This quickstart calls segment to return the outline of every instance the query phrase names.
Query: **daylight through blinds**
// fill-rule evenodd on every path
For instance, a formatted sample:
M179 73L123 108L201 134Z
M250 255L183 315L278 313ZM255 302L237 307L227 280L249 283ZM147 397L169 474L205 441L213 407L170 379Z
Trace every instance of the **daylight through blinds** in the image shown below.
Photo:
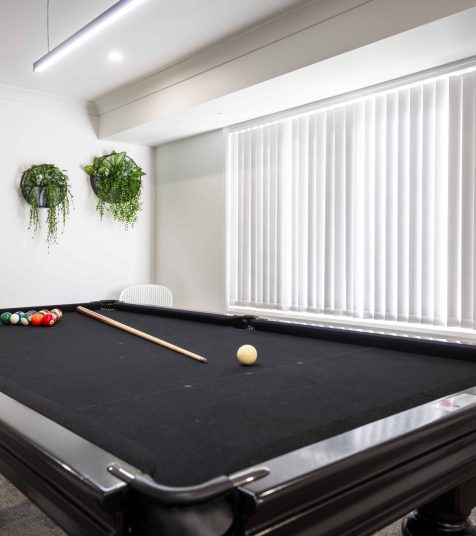
M428 80L268 123L230 132L228 138L228 305L301 312L474 328L476 315L475 269L476 265L475 230L476 75L474 71Z

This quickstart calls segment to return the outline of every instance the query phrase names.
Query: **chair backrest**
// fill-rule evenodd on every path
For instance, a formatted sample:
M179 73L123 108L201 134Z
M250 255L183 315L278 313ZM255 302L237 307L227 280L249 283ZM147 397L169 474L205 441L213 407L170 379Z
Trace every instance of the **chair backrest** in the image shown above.
M170 289L162 285L144 284L142 285L136 285L125 288L120 295L119 300L128 303L147 305L154 305L171 307L173 304L173 296Z

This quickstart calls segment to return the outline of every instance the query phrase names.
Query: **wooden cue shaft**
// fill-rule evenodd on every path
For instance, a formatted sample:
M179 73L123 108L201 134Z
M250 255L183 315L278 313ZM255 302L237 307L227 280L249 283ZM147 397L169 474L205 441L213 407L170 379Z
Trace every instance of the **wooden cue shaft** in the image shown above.
M164 347L203 363L207 363L207 359L204 357L194 353L156 337L110 318L95 312L82 306L77 306L76 310L80 313L111 326L127 332L156 344Z

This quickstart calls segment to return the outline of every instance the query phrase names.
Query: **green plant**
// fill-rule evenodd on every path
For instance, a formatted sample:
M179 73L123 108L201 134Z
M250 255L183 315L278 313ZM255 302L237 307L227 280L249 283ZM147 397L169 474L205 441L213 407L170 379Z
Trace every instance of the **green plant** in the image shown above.
M117 153L113 151L111 154L99 157L94 157L92 164L84 167L85 172L90 175L92 184L98 197L96 208L102 219L106 211L110 212L115 220L124 223L126 229L137 221L138 212L141 210L142 204L140 199L142 183L141 179L146 173L124 152Z
M48 229L47 238L48 246L57 243L59 227L59 222L62 222L63 230L72 205L72 194L70 190L70 186L69 179L65 172L52 164L41 164L32 166L22 173L21 186L21 190L30 207L28 229L33 228L34 234L41 227L40 216L40 208L47 208L47 216L46 220Z

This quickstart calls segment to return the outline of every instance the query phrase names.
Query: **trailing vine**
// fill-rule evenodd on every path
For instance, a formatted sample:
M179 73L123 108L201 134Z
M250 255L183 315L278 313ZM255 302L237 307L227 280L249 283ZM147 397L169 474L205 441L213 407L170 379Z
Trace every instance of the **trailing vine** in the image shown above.
M96 208L102 220L106 212L110 212L115 220L124 224L126 229L135 224L138 218L138 214L142 207L141 197L142 177L147 174L124 152L117 153L113 151L111 154L94 158L92 164L84 167L85 172L90 176L98 198Z
M57 243L60 223L62 224L63 232L67 216L69 216L73 198L70 188L69 179L65 172L52 164L41 164L32 166L23 173L21 181L21 188L23 195L29 204L29 222L28 229L33 229L34 235L41 226L40 215L40 208L47 208L47 214L46 221L48 230L47 235L47 242L48 246L52 245Z

